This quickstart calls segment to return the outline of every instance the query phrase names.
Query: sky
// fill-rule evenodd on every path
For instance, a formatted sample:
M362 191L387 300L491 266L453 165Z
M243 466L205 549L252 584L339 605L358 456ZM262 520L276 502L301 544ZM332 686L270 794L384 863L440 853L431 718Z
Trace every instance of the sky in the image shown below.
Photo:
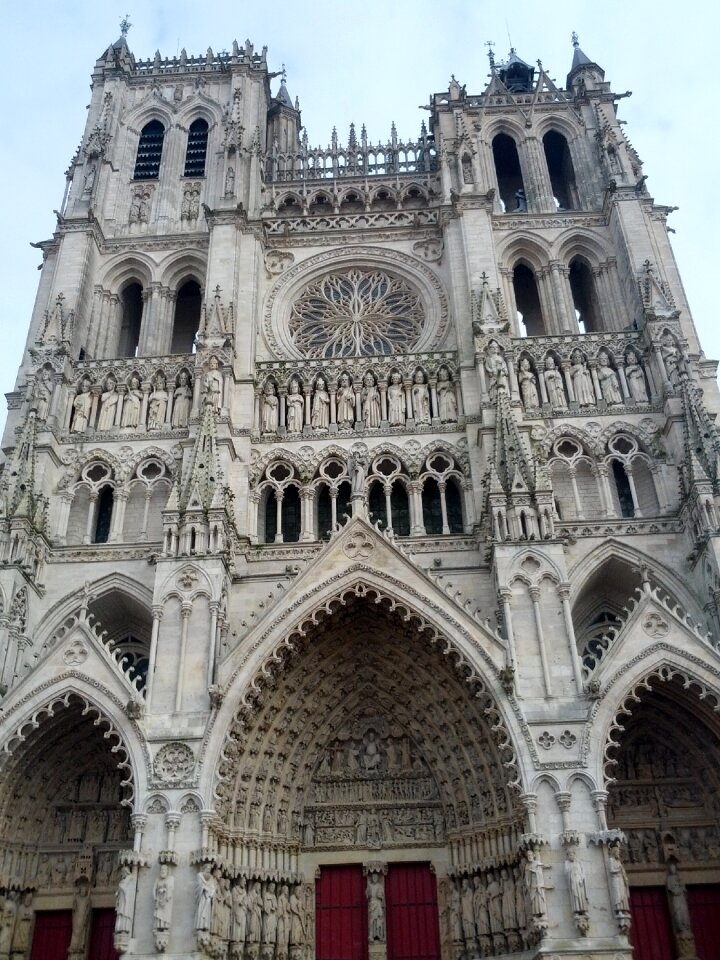
M4 228L0 233L0 265L5 293L1 309L0 385L5 392L13 387L36 294L41 256L29 243L51 238L65 185L64 174L82 136L92 68L107 46L119 36L122 15L130 14L129 45L137 58L177 55L183 46L190 55L231 49L233 39L267 45L270 70L286 67L289 95L299 98L310 145L328 144L333 126L344 141L351 122L366 124L370 140L386 140L393 120L402 139L416 137L431 93L446 90L452 73L471 95L483 92L488 74L486 41L494 41L496 59L503 59L511 44L529 64L540 59L551 77L563 86L572 60L571 32L577 31L583 51L603 67L614 91L634 93L619 104L627 133L643 161L648 190L658 203L680 207L669 219L672 242L691 309L707 357L720 358L720 332L714 288L719 252L717 218L720 142L713 109L720 10L717 0L633 0L593 0L561 5L514 0L513 4L472 0L366 0L352 5L331 0L271 3L173 0L72 1L39 0L14 6L3 22L5 78L0 95L0 179L3 189Z

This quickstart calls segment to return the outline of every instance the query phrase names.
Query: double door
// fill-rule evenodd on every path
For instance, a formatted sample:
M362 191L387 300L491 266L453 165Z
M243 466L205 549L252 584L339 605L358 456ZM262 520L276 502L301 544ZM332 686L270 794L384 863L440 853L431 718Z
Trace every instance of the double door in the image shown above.
M61 910L59 911L38 911L35 916L30 960L67 960L67 956L72 934L72 910ZM113 946L113 937L115 918L115 911L111 909L97 909L92 911L87 960L119 960L119 955Z
M632 943L634 960L675 960L677 953L674 941L666 891L663 886L631 889L631 907L632 921L630 938ZM688 906L698 960L720 960L720 885L692 885L687 888Z

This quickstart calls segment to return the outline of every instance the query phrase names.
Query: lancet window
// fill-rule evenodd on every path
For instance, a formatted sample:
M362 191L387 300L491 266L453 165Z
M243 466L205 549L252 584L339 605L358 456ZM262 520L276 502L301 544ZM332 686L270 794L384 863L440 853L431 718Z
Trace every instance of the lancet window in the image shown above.
M144 292L140 283L132 280L122 291L120 296L121 312L121 323L117 351L117 357L134 357L138 354L144 304Z
M204 177L205 173L208 137L208 122L202 118L197 118L190 126L188 134L184 168L184 177Z
M133 176L134 180L158 179L163 148L165 129L162 123L158 120L152 120L143 127L140 136Z
M83 468L79 479L71 489L66 503L69 510L64 512L67 535L67 542L75 544L107 543L114 531L114 500L116 483L112 467L101 461L93 461ZM59 531L61 536L65 533L64 529Z
M195 351L195 340L200 324L202 301L202 295L199 283L193 279L189 279L179 287L176 297L170 353L175 354L188 354Z
M494 137L492 144L493 157L501 205L504 212L509 213L527 211L527 203L520 161L516 144L512 137L503 132Z
M572 159L566 137L552 129L543 136L543 145L554 199L559 209L571 210L579 208L579 200Z
M513 287L517 312L521 332L527 336L545 336L547 332L545 325L537 281L534 271L524 263L518 263L513 270Z

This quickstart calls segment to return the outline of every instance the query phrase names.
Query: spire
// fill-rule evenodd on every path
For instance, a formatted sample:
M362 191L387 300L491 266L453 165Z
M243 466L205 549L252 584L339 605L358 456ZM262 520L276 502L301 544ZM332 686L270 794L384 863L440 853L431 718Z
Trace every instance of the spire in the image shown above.
M212 402L204 402L200 428L196 438L184 484L180 492L179 505L181 513L190 510L205 513L209 508L215 496L217 486L223 484L223 477L217 445L216 410Z
M600 82L604 77L604 70L587 56L580 47L578 35L574 30L572 34L573 56L572 63L570 71L567 77L566 85L568 89L572 87L574 80L581 74L586 72L598 74L597 78Z

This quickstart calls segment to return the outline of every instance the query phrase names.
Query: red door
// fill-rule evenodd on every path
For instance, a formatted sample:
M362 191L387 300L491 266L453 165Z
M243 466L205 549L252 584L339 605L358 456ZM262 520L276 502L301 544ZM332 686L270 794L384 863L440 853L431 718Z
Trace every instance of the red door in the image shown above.
M92 917L89 948L87 960L119 960L119 955L114 946L113 939L115 920L115 911L111 908L108 909L96 909L92 911Z
M687 887L687 895L697 955L700 960L718 960L720 956L720 885L699 885Z
M68 910L61 911L40 911L35 914L33 936L30 960L66 960L72 933L72 911Z
M428 864L394 864L389 867L385 882L387 926L387 944L388 960L440 960L439 928L435 878Z
M322 867L319 878L316 882L316 960L368 960L368 946L367 903L361 865Z
M675 956L673 937L665 887L632 888L630 899L632 924L631 922L630 941L633 947L633 960L674 960Z

